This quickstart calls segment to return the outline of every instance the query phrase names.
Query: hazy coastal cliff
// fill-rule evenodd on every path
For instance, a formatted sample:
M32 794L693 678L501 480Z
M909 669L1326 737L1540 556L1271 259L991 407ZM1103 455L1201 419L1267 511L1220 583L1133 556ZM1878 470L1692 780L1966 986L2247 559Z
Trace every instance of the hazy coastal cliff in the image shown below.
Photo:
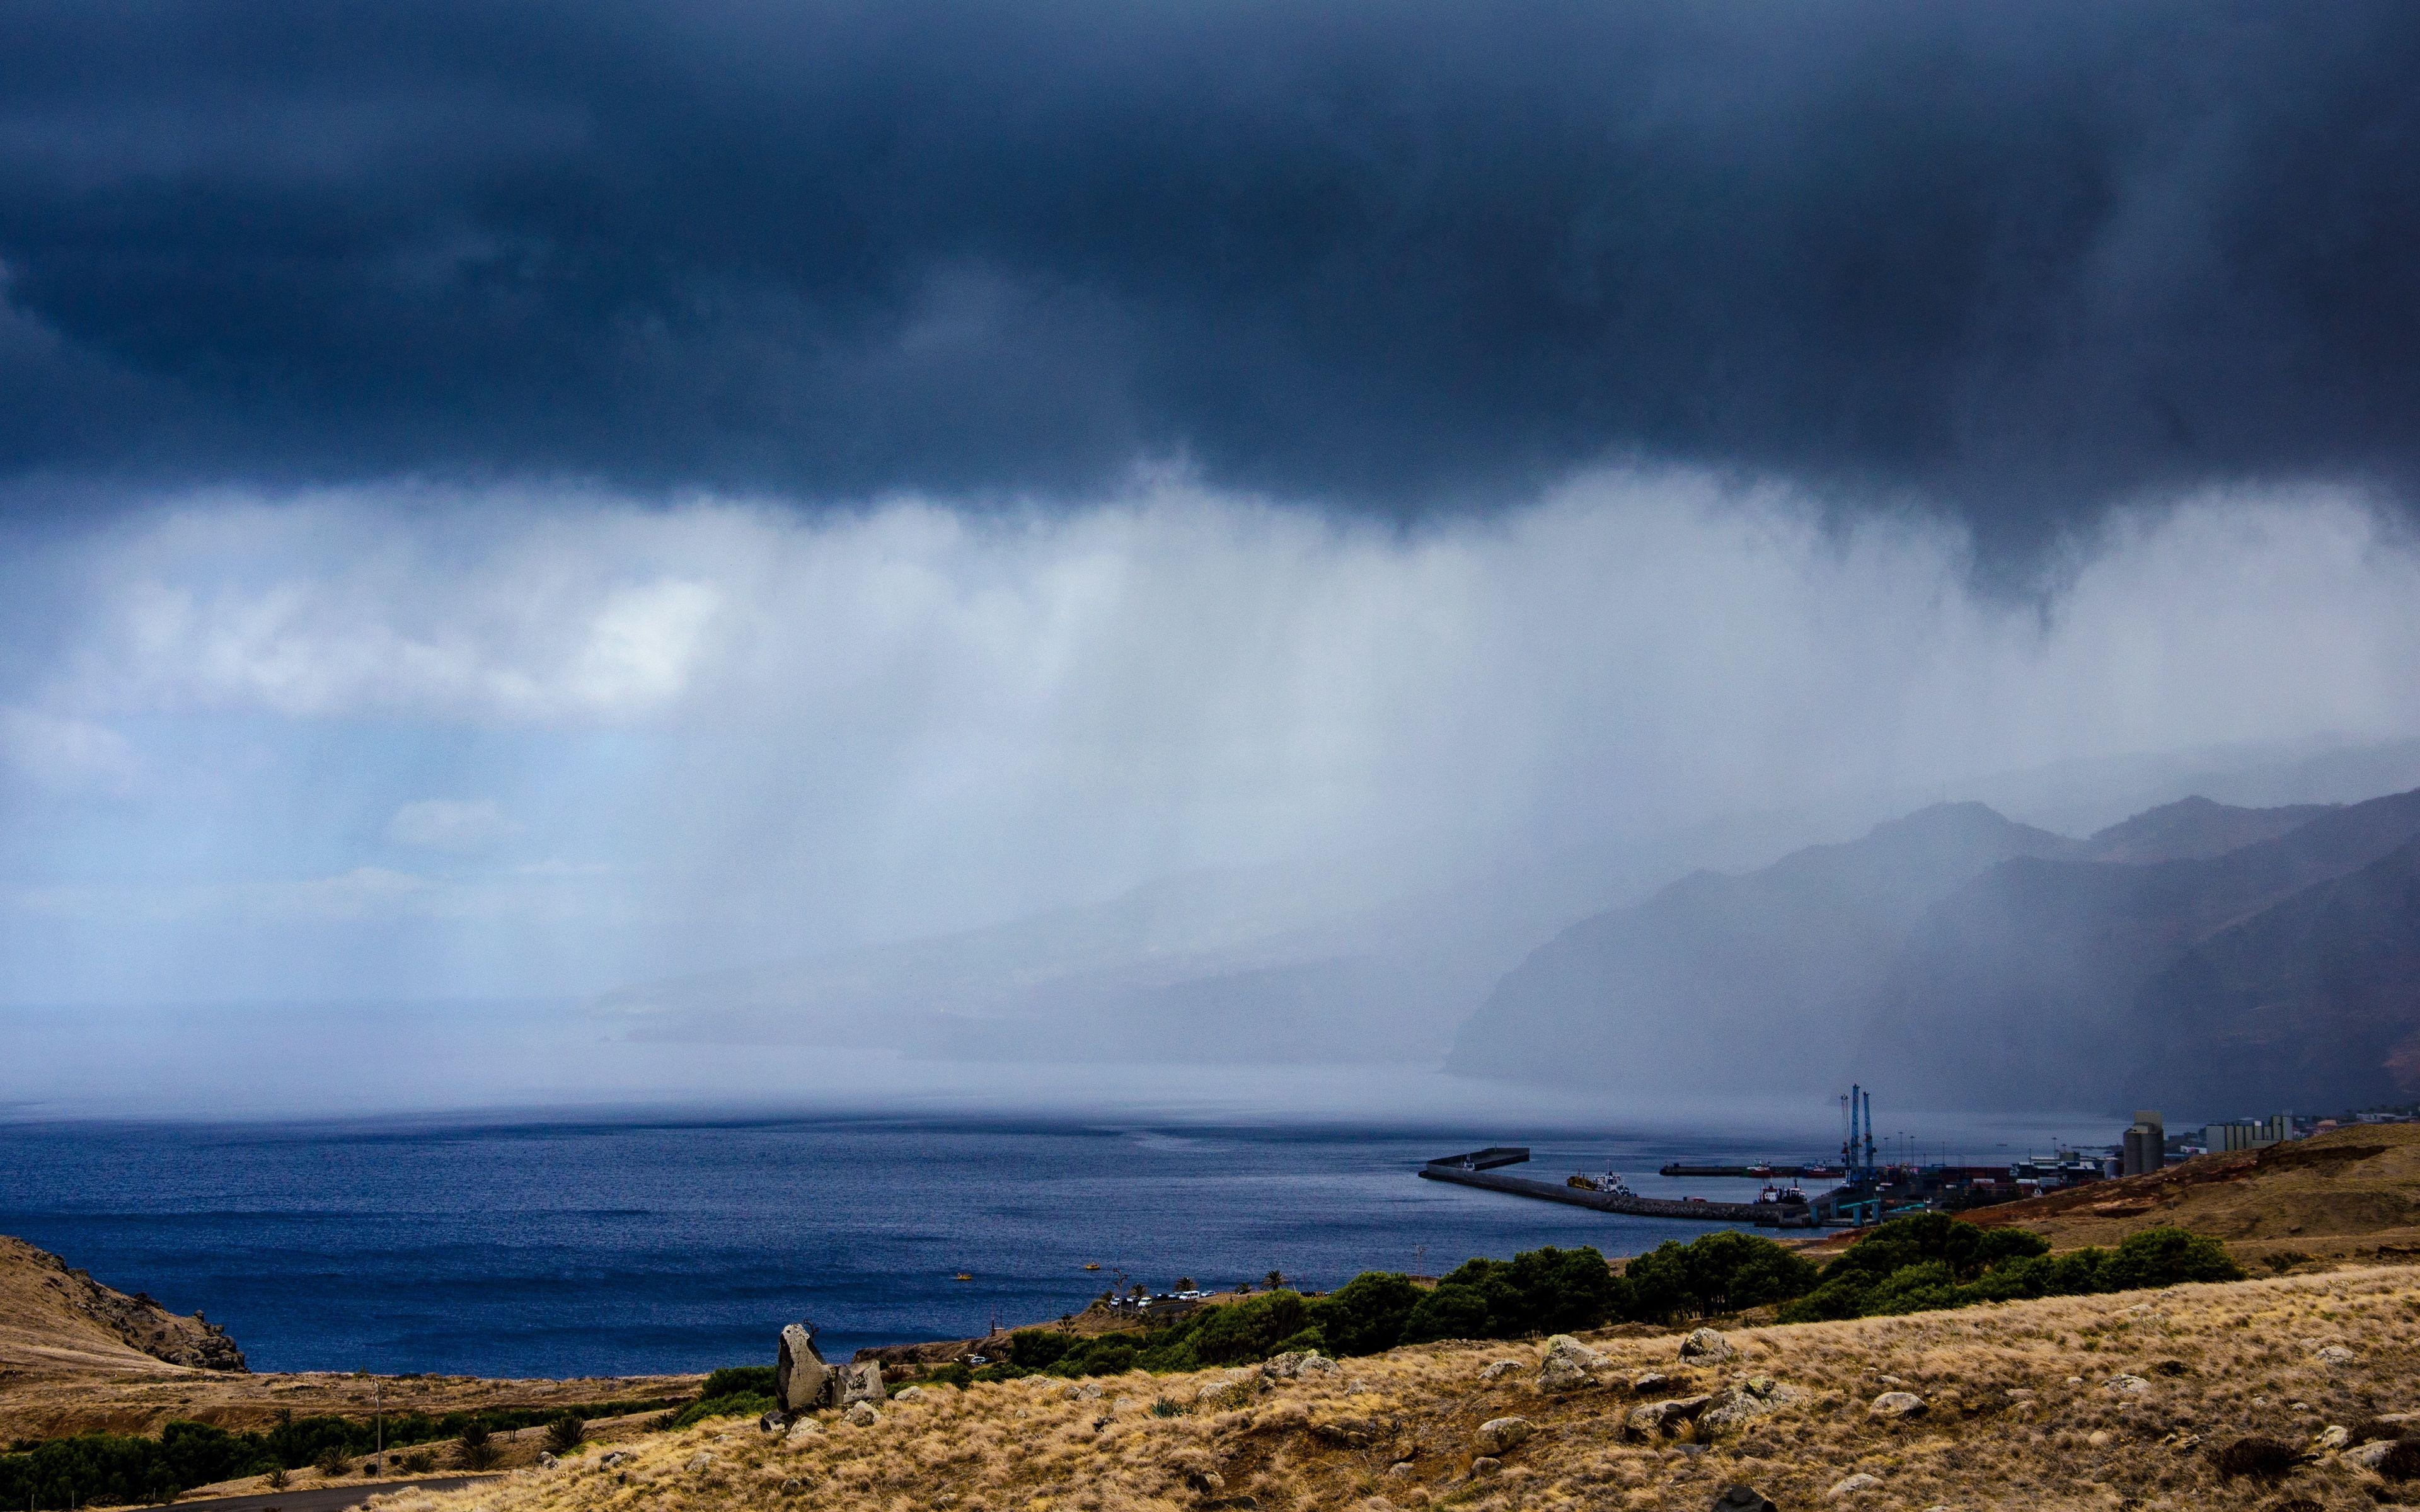
M1818 1092L1886 1066L1915 1105L2026 1108L2173 1103L2222 1109L2370 1105L2420 1089L2420 793L2347 805L2242 809L2194 798L2158 808L2080 841L2028 828L1975 803L1928 809L1846 844L1810 848L1744 876L1692 875L1637 905L1587 918L1531 953L1461 1028L1450 1066L1512 1078L1642 1087L1673 1077L1747 1088Z

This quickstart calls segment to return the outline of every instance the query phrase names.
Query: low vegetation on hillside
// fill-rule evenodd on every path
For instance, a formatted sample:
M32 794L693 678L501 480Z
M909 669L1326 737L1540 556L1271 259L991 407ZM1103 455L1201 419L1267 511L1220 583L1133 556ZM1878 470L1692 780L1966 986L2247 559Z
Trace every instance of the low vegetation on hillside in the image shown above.
M1142 1333L1084 1336L1045 1329L1021 1330L1011 1335L1009 1359L968 1379L1002 1379L1041 1370L1063 1376L1112 1375L1131 1369L1171 1373L1261 1361L1287 1351L1355 1356L1377 1353L1404 1343L1452 1336L1510 1336L1595 1326L1619 1314L1626 1288L1594 1248L1549 1249L1523 1253L1510 1261L1473 1259L1430 1288L1394 1273L1365 1273L1329 1295L1309 1298L1286 1288L1237 1302L1204 1307Z
M1779 1304L1783 1320L1805 1321L1907 1312L2001 1301L2240 1278L2243 1273L2215 1242L2175 1229L2135 1234L2112 1252L2086 1249L2050 1257L2046 1241L2022 1229L1983 1230L1936 1213L1892 1220L1867 1234L1827 1267L1761 1236L1724 1230L1666 1244L1629 1261L1618 1275L1594 1248L1544 1248L1503 1260L1473 1258L1428 1288L1392 1273L1366 1273L1328 1296L1307 1298L1288 1289L1205 1308L1146 1331L1085 1336L1044 1328L1013 1333L1007 1360L976 1370L944 1366L924 1377L955 1384L1044 1372L1065 1377L1115 1375L1132 1369L1162 1373L1260 1362L1283 1353L1310 1351L1345 1359L1440 1339L1515 1338L1587 1330L1617 1322L1673 1323Z
M775 1407L776 1371L772 1365L727 1367L709 1374L696 1401L676 1412L667 1426L678 1429L713 1416L758 1416Z
M385 1512L753 1512L898 1506L948 1512L1196 1512L1209 1508L1467 1508L1474 1512L1705 1507L1720 1487L1745 1481L1788 1507L2265 1508L2350 1512L2420 1492L2391 1477L2420 1467L2420 1445L2396 1448L2420 1372L2420 1271L2372 1267L2232 1283L1998 1303L1945 1311L1740 1329L1686 1357L1675 1335L1601 1334L1574 1342L1435 1341L1312 1369L1298 1357L1187 1377L1032 1378L912 1388L876 1408L822 1413L784 1435L728 1418L639 1441L611 1461L597 1452L454 1495L397 1498Z
M1395 1273L1367 1273L1325 1297L1283 1289L1207 1308L1141 1332L1090 1335L1048 1329L1024 1329L1010 1335L1007 1359L976 1371L954 1365L924 1373L936 1388L963 1387L1035 1375L1063 1379L1182 1374L1309 1354L1358 1359L1441 1340L1512 1339L1589 1331L1618 1322L1679 1323L1775 1305L1781 1321L1810 1321L2238 1278L2242 1273L2214 1242L2175 1229L2138 1232L2109 1252L2086 1248L2051 1257L2045 1241L2021 1228L1986 1229L1935 1214L1885 1223L1826 1266L1762 1237L1725 1230L1661 1245L1616 1272L1594 1248L1542 1248L1504 1260L1474 1258L1429 1288ZM101 1501L142 1502L269 1471L343 1461L369 1451L376 1431L367 1421L329 1415L287 1419L261 1431L235 1432L193 1422L171 1422L157 1438L99 1433L62 1438L0 1455L0 1506L63 1507ZM690 1403L609 1402L566 1409L398 1414L385 1420L384 1442L391 1449L458 1440L450 1463L482 1469L474 1438L538 1424L667 1408L662 1427L677 1431L715 1419L754 1418L774 1406L769 1365L718 1370ZM551 1436L566 1451L580 1441L567 1429Z
M2244 1273L2217 1242L2176 1228L2149 1228L2128 1237L2113 1250L2085 1247L2053 1255L2047 1240L2021 1228L1980 1228L1936 1212L1891 1220L1867 1235L1822 1271L1817 1284L1777 1309L1781 1321L1807 1321L1910 1313L1995 1302L2120 1291L2193 1282L2242 1279Z
M0 1506L41 1508L162 1501L196 1487L277 1471L343 1465L382 1444L391 1451L451 1443L449 1464L483 1470L476 1446L495 1433L672 1407L663 1401L618 1401L563 1407L430 1414L408 1412L372 1420L323 1415L290 1418L263 1431L232 1431L193 1421L169 1422L156 1437L94 1432L19 1444L0 1457Z

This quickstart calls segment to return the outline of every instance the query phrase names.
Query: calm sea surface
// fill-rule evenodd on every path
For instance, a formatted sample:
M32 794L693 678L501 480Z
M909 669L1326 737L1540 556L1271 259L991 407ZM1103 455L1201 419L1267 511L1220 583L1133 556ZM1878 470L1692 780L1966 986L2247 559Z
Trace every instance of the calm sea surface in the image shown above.
M850 1119L819 1121L383 1126L0 1125L0 1229L62 1255L105 1282L223 1323L259 1370L356 1369L525 1376L694 1370L768 1360L781 1323L812 1316L836 1348L969 1335L1079 1309L1120 1273L1160 1289L1187 1275L1206 1286L1258 1278L1272 1268L1323 1289L1368 1268L1441 1273L1467 1257L1557 1243L1630 1254L1700 1227L1621 1217L1416 1180L1422 1159L1503 1140L1502 1131L1213 1129ZM1647 1194L1739 1196L1756 1182L1665 1180L1652 1173L1663 1160L1817 1156L1816 1147L1739 1146L1714 1136L1564 1135L1534 1144L1536 1176L1616 1169Z

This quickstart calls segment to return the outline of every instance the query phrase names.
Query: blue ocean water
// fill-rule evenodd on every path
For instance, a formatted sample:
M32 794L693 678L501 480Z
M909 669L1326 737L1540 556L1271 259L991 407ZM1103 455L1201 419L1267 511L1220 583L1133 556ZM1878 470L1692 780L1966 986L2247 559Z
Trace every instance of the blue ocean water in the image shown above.
M1261 1277L1271 1269L1323 1289L1370 1268L1441 1273L1466 1258L1558 1243L1631 1254L1700 1227L1632 1219L1416 1180L1422 1159L1503 1140L1502 1131L1140 1127L850 1119L789 1121L259 1126L0 1125L0 1226L107 1281L225 1325L257 1368L552 1376L695 1370L768 1360L782 1322L812 1316L832 1348L965 1335L1078 1310L1119 1275L1162 1289L1187 1276L1208 1287ZM1705 1135L1606 1134L1535 1143L1535 1175L1616 1169L1654 1194L1738 1196L1756 1182L1663 1180L1651 1174L1662 1160L1816 1156L1822 1149L1750 1147Z

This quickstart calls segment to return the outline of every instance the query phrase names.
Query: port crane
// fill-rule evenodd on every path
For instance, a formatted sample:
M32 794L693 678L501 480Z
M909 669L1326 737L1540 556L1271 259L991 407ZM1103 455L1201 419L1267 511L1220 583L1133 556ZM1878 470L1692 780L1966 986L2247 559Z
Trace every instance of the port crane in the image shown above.
M1871 1126L1870 1093L1854 1083L1851 1092L1842 1098L1845 1135L1841 1149L1845 1181L1853 1186L1872 1178L1875 1168L1876 1148Z

